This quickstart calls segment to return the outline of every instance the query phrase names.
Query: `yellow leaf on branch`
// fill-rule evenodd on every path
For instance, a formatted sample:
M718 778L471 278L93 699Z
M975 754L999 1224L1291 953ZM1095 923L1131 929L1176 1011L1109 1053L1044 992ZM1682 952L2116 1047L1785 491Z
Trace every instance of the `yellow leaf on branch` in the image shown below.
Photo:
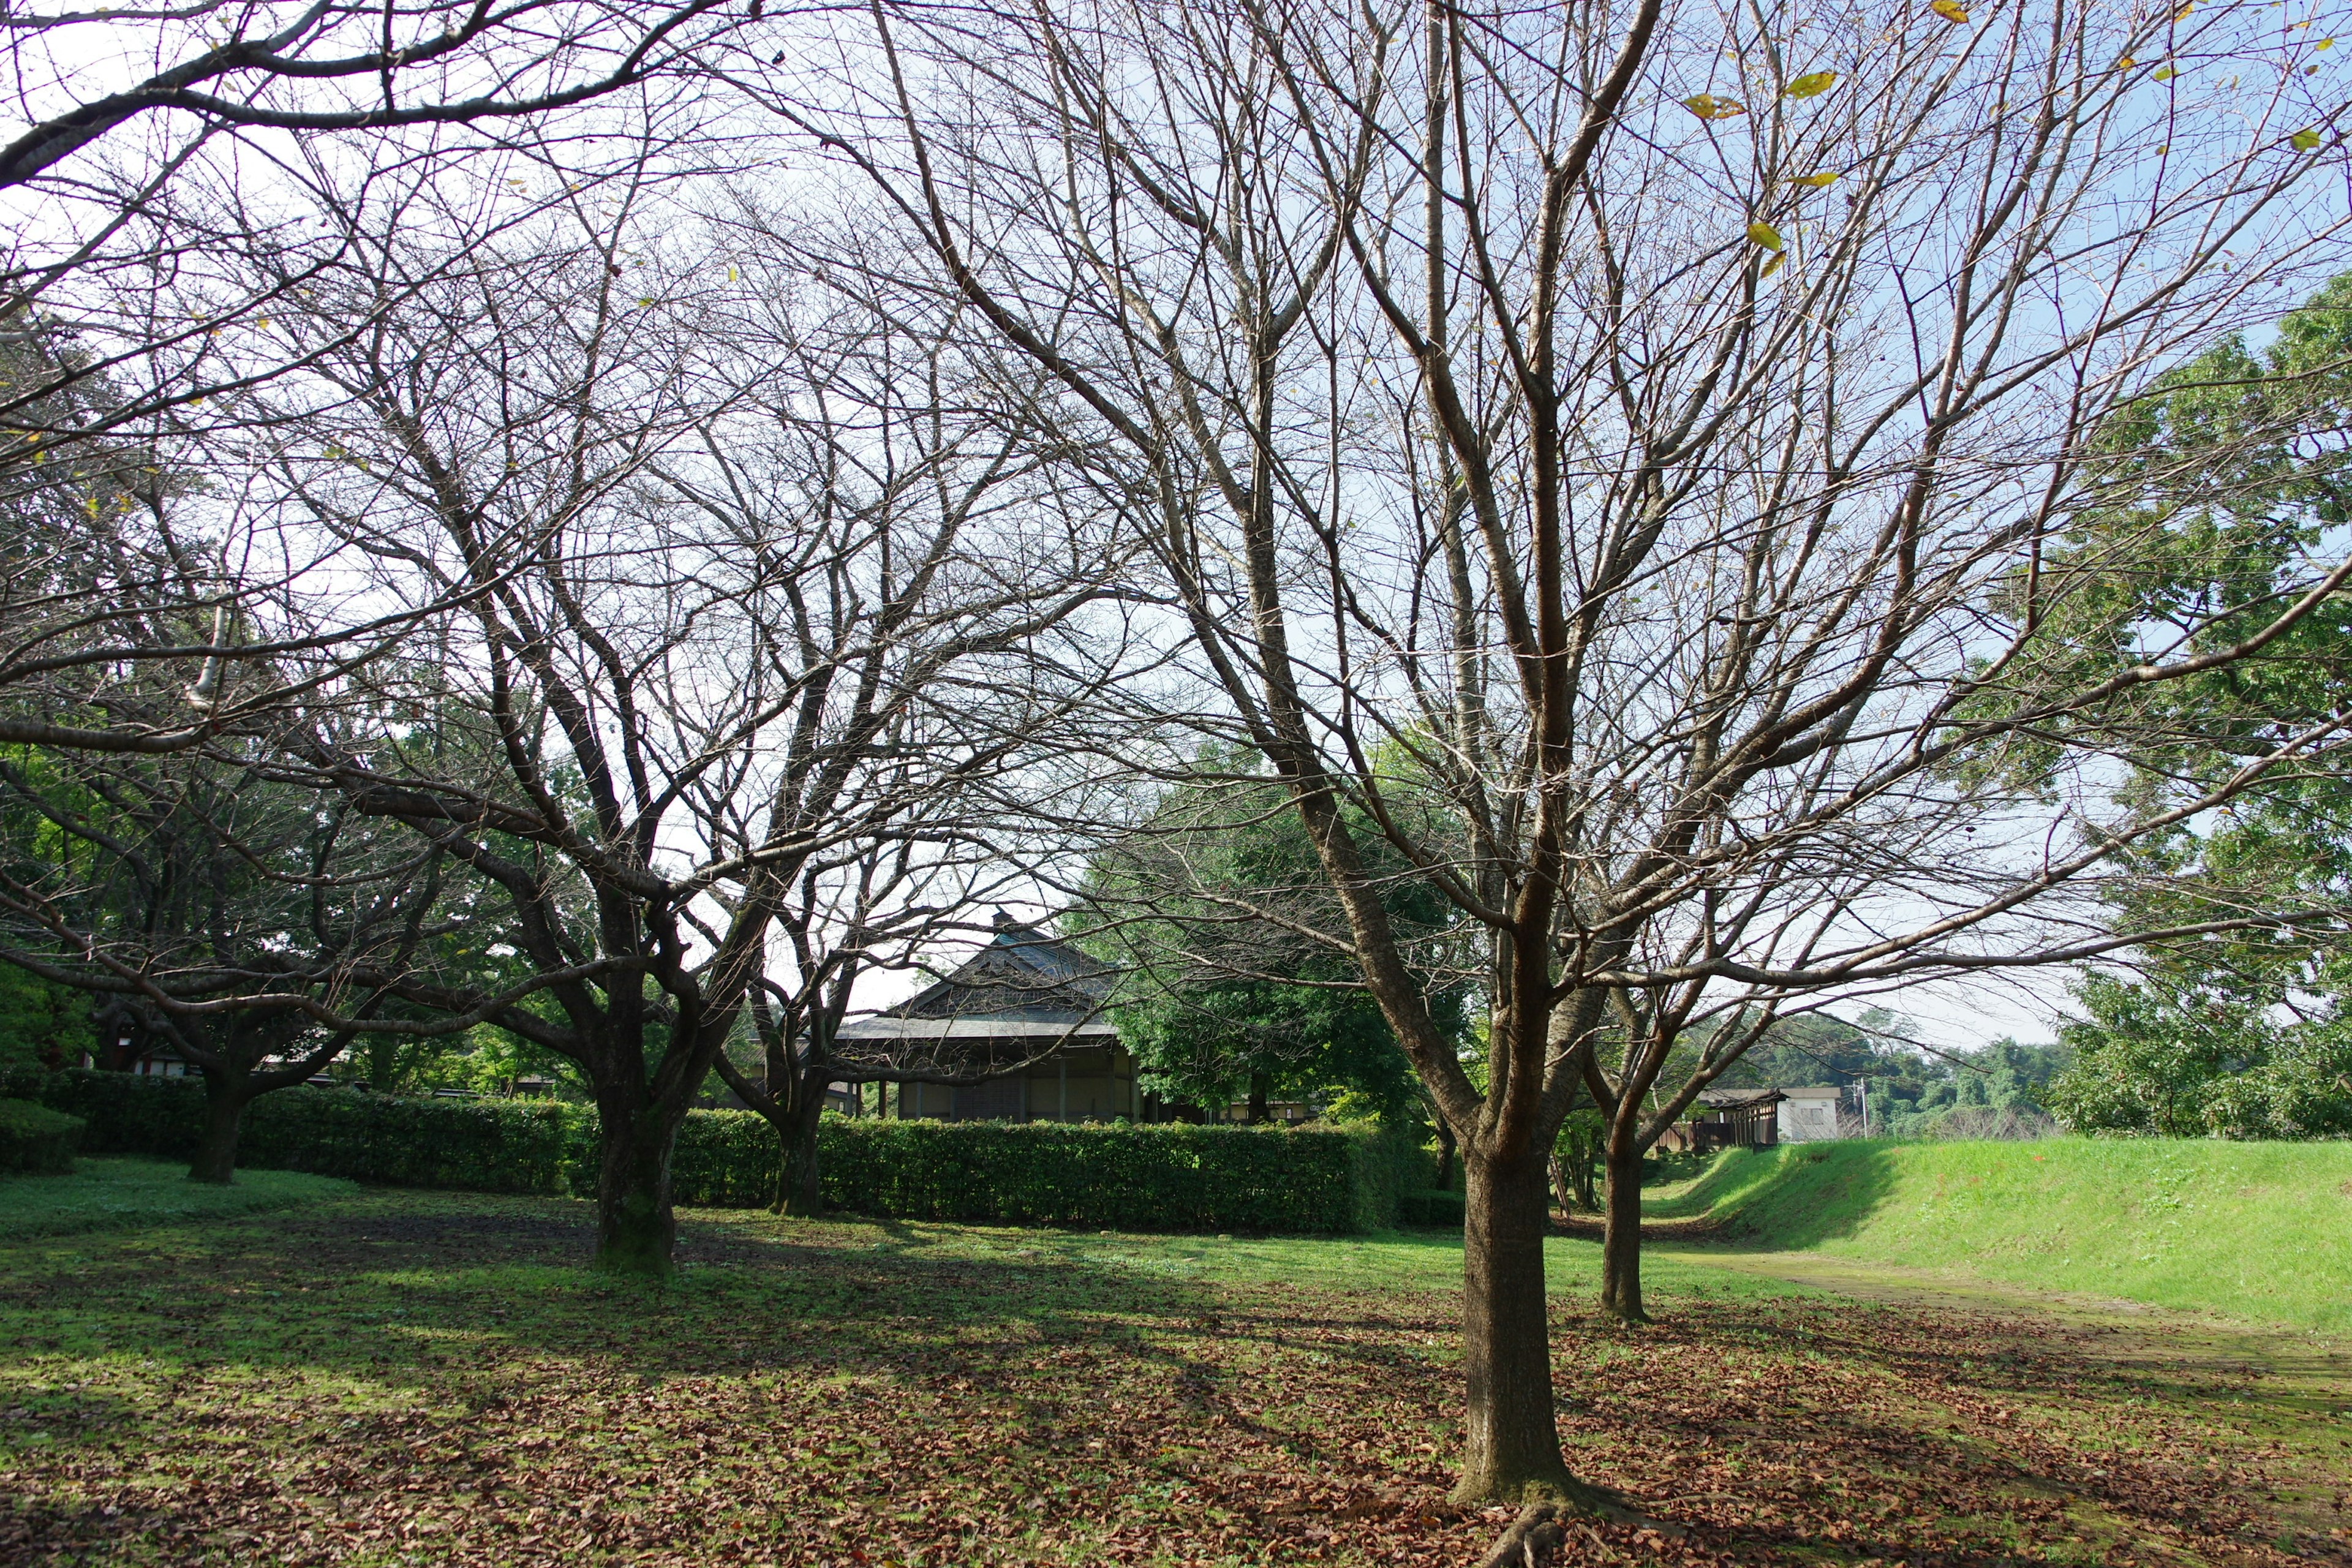
M2319 146L2322 139L2317 131L2307 128L2297 132L2289 138L2291 145L2298 151L2310 151Z
M1969 11L1957 0L1931 0L1930 10L1935 14L1951 23L1959 24L1967 22L1969 18Z
M1747 237L1755 244L1769 251L1778 252L1783 248L1783 240L1778 230L1771 226L1759 220L1748 226Z
M1815 189L1824 188L1835 183L1841 177L1836 172L1824 172L1791 178L1790 184Z
M1681 100L1683 105L1700 119L1709 121L1733 118L1747 112L1744 105L1738 100L1708 94L1699 94Z
M1838 80L1837 72L1819 71L1800 76L1790 82L1783 91L1790 99L1804 100L1822 95L1832 88Z

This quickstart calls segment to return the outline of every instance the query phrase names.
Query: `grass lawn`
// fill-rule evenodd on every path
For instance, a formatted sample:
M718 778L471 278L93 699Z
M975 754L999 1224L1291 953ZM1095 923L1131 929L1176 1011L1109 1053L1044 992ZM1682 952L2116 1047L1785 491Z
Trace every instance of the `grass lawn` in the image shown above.
M1977 1142L1808 1144L1723 1155L1697 1180L1661 1193L1650 1210L1663 1218L1711 1215L1739 1247L1795 1251L1971 1276L2044 1290L2102 1296L2352 1337L2352 1143L2235 1143L2209 1140L2056 1140L2025 1143Z
M355 1184L335 1178L278 1171L240 1172L234 1185L225 1187L191 1184L183 1163L86 1156L78 1160L73 1174L0 1176L0 1237L21 1238L66 1235L130 1226L197 1220L289 1207L357 1192Z
M588 1274L586 1205L560 1200L373 1191L271 1213L0 1244L0 1562L14 1563L1463 1563L1493 1535L1499 1517L1445 1504L1455 1441L1458 1243L1418 1236L1332 1241L1148 1237L691 1212L682 1225L683 1282L659 1290ZM2352 1454L2352 1378L2336 1352L2308 1340L2176 1341L2160 1313L2130 1322L1860 1301L1687 1258L1661 1258L1649 1278L1664 1322L1643 1333L1609 1332L1589 1316L1591 1247L1557 1244L1556 1341L1563 1426L1576 1462L1680 1533L1610 1526L1578 1538L1576 1561L1604 1563L2349 1563L2336 1512Z

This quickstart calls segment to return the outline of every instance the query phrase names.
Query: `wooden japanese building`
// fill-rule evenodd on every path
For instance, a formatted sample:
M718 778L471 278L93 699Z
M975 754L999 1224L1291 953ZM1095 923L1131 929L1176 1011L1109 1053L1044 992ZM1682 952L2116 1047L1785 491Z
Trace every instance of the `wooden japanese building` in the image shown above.
M1699 1094L1695 1114L1663 1132L1656 1146L1659 1152L1708 1152L1726 1148L1768 1148L1776 1146L1780 1141L1780 1105L1788 1097L1777 1089L1706 1089Z
M1087 1121L1153 1119L1157 1100L1140 1093L1135 1068L1105 1009L1116 980L1114 969L999 910L990 944L942 979L895 1008L844 1025L837 1035L842 1057L944 1078L980 1078L973 1083L900 1083L888 1087L883 1114L904 1119Z

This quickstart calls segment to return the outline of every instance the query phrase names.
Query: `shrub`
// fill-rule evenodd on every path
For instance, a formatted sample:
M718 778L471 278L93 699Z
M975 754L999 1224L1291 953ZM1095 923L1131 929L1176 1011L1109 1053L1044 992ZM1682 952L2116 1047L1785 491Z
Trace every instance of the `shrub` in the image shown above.
M70 1171L85 1124L79 1119L26 1100L0 1099L0 1173L63 1173Z
M1431 1183L1430 1158L1407 1137L1367 1129L908 1122L827 1118L818 1130L826 1202L848 1211L896 1216L1118 1228L1317 1232L1364 1231L1395 1225L1402 1197ZM257 1099L247 1110L238 1163L391 1184L541 1193L593 1193L596 1173L594 1108L551 1101L474 1101L374 1095L341 1089L299 1087ZM201 1081L78 1071L47 1076L40 1098L87 1120L89 1151L184 1157L193 1153L205 1104ZM751 1111L693 1111L686 1119L673 1155L673 1196L682 1205L762 1206L774 1201L781 1154L774 1131Z
M1421 1156L1405 1138L1367 1130L859 1121L836 1120L820 1128L820 1160L827 1202L850 1210L912 1217L1117 1228L1328 1232L1360 1231L1394 1224L1397 1196Z
M390 1184L505 1192L565 1193L594 1128L593 1110L547 1101L470 1101L377 1095L350 1089L299 1087L258 1097L246 1109L238 1148L239 1165L302 1171ZM185 1159L194 1154L204 1115L205 1091L202 1080L77 1070L51 1075L41 1094L46 1104L80 1116L89 1124L84 1146L89 1151Z
M1399 1201L1399 1222L1406 1226L1461 1229L1465 1222L1465 1197L1463 1193L1444 1190L1423 1190L1403 1193Z

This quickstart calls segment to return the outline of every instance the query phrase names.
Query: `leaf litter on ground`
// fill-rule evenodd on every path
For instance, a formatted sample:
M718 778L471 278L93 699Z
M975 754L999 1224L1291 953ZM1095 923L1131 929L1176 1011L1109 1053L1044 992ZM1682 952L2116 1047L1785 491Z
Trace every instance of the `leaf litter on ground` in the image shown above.
M1456 1304L1448 1292L1306 1274L1303 1282L1137 1268L1150 1238L1074 1239L953 1226L694 1215L684 1226L685 1279L665 1289L600 1279L577 1266L590 1235L583 1205L457 1194L375 1194L289 1217L0 1248L0 1561L15 1563L1468 1563L1511 1515L1445 1501L1457 1440ZM1577 1469L1627 1494L1654 1522L1578 1526L1561 1560L1594 1563L2352 1563L2323 1464L2260 1419L2263 1373L2109 1355L2096 1331L2020 1316L1770 1295L1667 1298L1657 1327L1610 1331L1564 1297L1555 1321L1563 1434Z

